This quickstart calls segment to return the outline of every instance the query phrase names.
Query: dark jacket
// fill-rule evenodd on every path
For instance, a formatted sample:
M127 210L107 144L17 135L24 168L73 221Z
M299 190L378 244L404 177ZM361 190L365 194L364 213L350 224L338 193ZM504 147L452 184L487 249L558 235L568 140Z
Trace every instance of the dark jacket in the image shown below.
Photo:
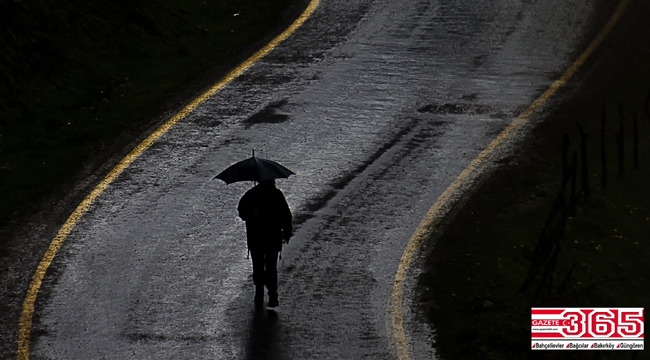
M258 251L281 251L283 238L288 240L292 234L292 215L283 193L272 184L261 183L245 193L241 199L238 206L239 217L246 222L248 248L251 252Z

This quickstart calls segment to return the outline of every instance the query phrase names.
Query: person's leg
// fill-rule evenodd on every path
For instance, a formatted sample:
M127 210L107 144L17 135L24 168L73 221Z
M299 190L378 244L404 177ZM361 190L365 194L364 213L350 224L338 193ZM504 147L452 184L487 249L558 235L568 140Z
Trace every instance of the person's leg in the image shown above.
M253 281L255 285L256 290L254 300L257 303L262 303L264 299L265 272L265 254L262 252L251 252L251 256L253 268Z
M278 299L277 286L277 268L278 252L270 251L265 254L265 282L268 292L269 296L269 300L268 307L276 307L279 303Z

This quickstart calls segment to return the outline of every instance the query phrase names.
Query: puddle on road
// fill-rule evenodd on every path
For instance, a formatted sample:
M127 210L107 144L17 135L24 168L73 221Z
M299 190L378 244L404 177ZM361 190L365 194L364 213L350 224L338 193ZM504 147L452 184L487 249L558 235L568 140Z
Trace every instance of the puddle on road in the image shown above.
M418 112L423 113L428 113L438 115L482 115L487 114L491 118L503 119L510 116L491 106L486 105L474 104L452 103L446 103L444 104L429 104L417 109ZM463 97L463 99L470 100L474 100L476 97L474 93Z
M484 105L466 104L452 104L448 103L446 104L430 104L425 106L418 109L418 112L422 113L441 114L460 114L477 115L493 112L494 110L492 107Z
M289 115L276 112L288 103L288 99L284 99L269 104L263 109L253 115L244 121L245 126L247 129L255 125L265 123L269 123L274 124L286 122L289 118Z

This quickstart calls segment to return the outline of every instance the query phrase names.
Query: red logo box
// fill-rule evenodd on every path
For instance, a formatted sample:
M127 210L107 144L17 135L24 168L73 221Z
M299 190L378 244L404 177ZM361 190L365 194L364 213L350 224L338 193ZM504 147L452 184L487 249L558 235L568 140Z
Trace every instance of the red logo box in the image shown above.
M531 331L532 349L601 349L605 350L612 349L643 349L644 333L644 308L531 308Z

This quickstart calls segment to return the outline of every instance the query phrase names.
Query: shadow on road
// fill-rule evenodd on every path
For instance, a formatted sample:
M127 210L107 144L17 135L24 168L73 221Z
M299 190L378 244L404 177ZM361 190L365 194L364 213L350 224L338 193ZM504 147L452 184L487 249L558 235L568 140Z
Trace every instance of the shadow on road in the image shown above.
M246 360L267 359L283 359L287 358L287 354L283 352L283 349L280 340L281 323L279 319L278 315L275 311L262 308L256 308L254 312L252 320L250 324L250 329L249 336L246 348Z

